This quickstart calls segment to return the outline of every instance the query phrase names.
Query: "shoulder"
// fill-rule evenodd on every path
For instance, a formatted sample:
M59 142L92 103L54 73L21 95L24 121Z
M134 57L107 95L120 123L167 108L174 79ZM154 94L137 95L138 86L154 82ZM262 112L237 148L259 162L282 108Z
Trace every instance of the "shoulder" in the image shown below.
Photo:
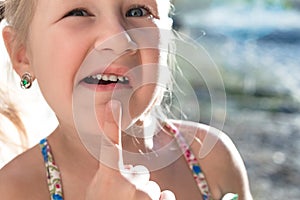
M222 131L208 125L189 121L172 120L171 122L177 127L182 134L191 143L191 148L198 160L206 175L208 182L217 187L211 187L211 191L216 188L215 192L218 197L229 192L239 193L239 199L252 199L250 192L248 178L245 166L240 154L231 139Z
M220 130L208 125L190 121L174 120L169 121L178 128L187 141L191 143L194 142L198 143L198 148L197 154L200 159L204 159L206 157L214 151L220 151L221 154L226 154L234 158L237 153L239 155L235 146L230 138L225 133Z
M0 170L0 189L1 199L8 199L12 200L16 199L45 199L43 195L47 190L46 173L43 167L43 162L41 154L38 146L36 146L31 149L25 152L18 156L6 165Z

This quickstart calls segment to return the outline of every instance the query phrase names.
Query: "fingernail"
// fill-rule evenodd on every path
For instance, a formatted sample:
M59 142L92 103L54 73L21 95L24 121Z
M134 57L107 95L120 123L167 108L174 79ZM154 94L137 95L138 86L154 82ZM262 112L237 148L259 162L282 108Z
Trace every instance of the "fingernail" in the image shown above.
M111 109L114 111L118 111L121 107L121 102L117 100L111 100L110 103Z

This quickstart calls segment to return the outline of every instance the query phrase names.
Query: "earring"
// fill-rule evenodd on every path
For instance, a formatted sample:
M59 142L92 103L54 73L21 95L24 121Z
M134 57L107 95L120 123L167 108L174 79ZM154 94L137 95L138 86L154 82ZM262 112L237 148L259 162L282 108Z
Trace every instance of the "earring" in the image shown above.
M22 75L20 83L21 88L25 89L29 89L32 85L32 77L30 73L28 72L26 72Z

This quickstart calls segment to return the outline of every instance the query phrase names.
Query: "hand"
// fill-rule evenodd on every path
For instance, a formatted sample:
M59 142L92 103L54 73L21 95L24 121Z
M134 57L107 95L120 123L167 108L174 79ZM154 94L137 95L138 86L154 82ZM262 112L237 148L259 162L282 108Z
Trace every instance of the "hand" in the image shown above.
M159 185L155 182L150 180L150 174L147 168L141 165L135 166L124 165L123 161L121 131L121 124L122 112L120 102L112 100L113 101L108 102L105 109L105 120L103 128L104 135L102 137L100 157L99 168L87 191L86 200L101 200L99 199L118 200L122 199L131 200L141 200L145 199L158 200L175 200L175 196L172 192L167 190L161 192ZM101 162L105 160L105 163Z

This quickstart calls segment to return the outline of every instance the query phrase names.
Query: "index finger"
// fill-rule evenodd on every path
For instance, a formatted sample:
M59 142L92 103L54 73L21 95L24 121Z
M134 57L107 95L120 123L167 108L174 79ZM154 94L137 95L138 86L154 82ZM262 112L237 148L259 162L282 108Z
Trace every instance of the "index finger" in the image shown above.
M106 104L105 111L105 117L104 121L102 137L101 136L100 158L100 163L105 165L111 168L118 169L124 169L123 157L122 152L122 133L121 128L122 110L120 101L112 100Z
M118 169L121 175L133 184L137 185L143 182L147 183L150 177L149 171L146 167L139 165L134 167L132 166L124 165L123 155L122 138L122 131L121 127L122 113L121 103L115 100L111 100L111 101L107 103L105 110L105 118L103 130L104 134L102 138L101 148L100 159L105 159L101 162L105 161L104 166L102 164L102 168L106 168L109 167L114 169Z

